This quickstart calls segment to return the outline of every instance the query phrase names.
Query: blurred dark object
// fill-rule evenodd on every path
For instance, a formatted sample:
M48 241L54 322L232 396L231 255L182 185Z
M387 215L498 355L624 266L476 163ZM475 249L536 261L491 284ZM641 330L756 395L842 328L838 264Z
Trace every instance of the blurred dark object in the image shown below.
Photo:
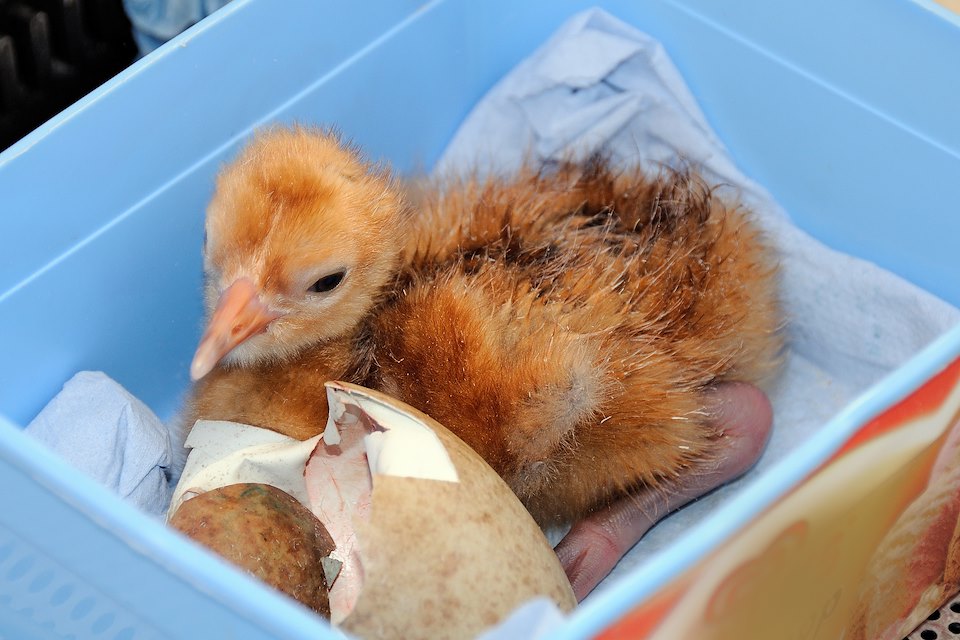
M0 0L0 150L4 149L129 65L137 57L137 48L132 38L130 23L124 11L122 0Z

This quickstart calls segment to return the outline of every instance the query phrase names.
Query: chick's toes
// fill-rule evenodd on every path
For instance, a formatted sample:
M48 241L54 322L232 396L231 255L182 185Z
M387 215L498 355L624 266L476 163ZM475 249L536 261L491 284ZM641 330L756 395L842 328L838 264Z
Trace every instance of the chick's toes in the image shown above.
M578 601L582 601L613 569L619 561L659 520L685 504L740 476L756 462L768 438L772 422L772 410L766 395L752 384L730 382L717 385L709 394L708 403L712 426L717 430L720 449L714 457L698 461L695 467L655 489L643 488L593 513L576 523L555 549L573 588Z

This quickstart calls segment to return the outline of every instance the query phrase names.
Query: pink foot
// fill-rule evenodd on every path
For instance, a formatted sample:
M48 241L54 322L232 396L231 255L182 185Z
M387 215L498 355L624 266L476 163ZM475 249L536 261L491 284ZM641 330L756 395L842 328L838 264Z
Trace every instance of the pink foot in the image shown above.
M711 393L709 410L712 415L712 423L721 434L719 457L693 467L674 485L661 486L656 490L642 490L594 513L576 523L555 550L566 572L578 601L586 597L643 535L661 518L692 500L740 476L756 462L767 440L772 422L772 410L766 395L752 384L730 382L718 385Z

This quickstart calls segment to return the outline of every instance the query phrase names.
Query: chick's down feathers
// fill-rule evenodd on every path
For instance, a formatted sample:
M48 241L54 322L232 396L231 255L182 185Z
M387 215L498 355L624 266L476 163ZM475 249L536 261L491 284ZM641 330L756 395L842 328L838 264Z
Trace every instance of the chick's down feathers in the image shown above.
M763 383L775 372L781 347L773 257L744 209L723 201L691 171L665 171L651 179L638 169L618 171L601 157L549 171L524 170L512 178L443 183L419 203L418 229L407 249L407 266L389 300L371 322L379 363L374 384L450 425L502 475L540 521L568 520L640 484L652 485L683 472L694 458L711 455L712 432L703 411L705 389L721 379Z
M285 194L269 212L278 218L294 199L306 216L335 217L343 232L335 236L312 235L325 222L304 223L300 245L327 261L362 270L366 259L387 264L352 293L372 302L344 329L342 318L297 326L296 347L267 355L219 365L196 385L187 418L237 419L304 439L321 432L327 420L323 381L337 377L383 390L431 415L475 449L508 483L541 523L572 520L641 485L654 486L685 471L692 461L713 455L717 435L704 412L705 394L716 381L735 380L763 384L777 371L781 341L775 260L748 212L734 200L724 199L691 170L663 170L652 176L640 168L619 168L600 156L547 168L525 168L509 176L451 179L409 185L406 205L387 178L370 192L373 201L348 207L308 194ZM259 241L245 251L266 253L265 264L284 264L284 245ZM353 237L372 238L385 256L359 257ZM277 135L263 134L252 143L261 156L285 144ZM251 161L229 169L242 190L246 173L253 180L262 169ZM234 246L242 271L257 282L256 263ZM302 171L318 161L306 153L291 160ZM221 215L220 236L228 235L233 215ZM298 130L296 136L329 137L325 132ZM208 258L208 275L220 271Z

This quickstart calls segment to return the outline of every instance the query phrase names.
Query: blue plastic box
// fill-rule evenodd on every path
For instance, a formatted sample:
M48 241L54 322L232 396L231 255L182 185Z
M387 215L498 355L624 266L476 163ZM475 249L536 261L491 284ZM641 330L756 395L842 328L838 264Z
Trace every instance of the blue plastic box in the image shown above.
M910 0L811 0L786 4L755 0L545 1L373 0L361 4L312 0L235 0L0 155L0 505L0 636L7 638L324 638L332 633L312 615L203 553L65 466L18 432L77 370L104 370L165 417L171 416L188 384L188 364L201 329L200 254L203 212L216 171L257 124L276 121L334 122L369 151L402 170L431 166L466 113L491 85L576 11L597 4L662 41L741 167L773 193L802 227L835 248L876 262L954 304L960 304L960 120L960 25L943 9ZM650 569L577 612L565 632L571 638L597 632L705 552L684 538ZM960 353L960 332L954 331L873 390L835 422L835 439L915 389ZM819 463L813 446L796 454L753 505L733 505L726 513L730 530Z

